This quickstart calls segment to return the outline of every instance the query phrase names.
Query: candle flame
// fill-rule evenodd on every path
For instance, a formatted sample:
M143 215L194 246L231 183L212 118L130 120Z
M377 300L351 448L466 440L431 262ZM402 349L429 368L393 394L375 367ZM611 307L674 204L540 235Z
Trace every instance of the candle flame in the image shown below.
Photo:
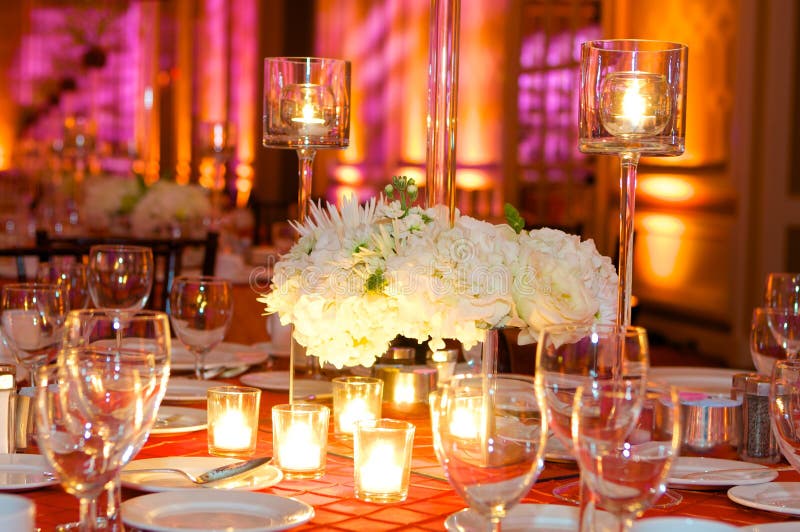
M622 110L625 117L634 127L640 124L647 108L647 102L640 92L639 80L637 78L633 83L625 92L622 103Z

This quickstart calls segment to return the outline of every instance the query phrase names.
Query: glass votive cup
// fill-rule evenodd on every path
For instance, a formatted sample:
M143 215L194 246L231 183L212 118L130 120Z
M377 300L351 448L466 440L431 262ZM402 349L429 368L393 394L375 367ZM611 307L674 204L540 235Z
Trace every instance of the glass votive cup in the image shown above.
M383 380L373 377L347 376L334 378L332 382L333 407L334 415L334 433L339 436L346 437L352 437L355 423L360 420L379 419L381 414L383 387Z
M257 438L261 390L256 388L235 386L222 386L207 389L208 452L214 456L220 456L246 458L251 456L255 453Z
M385 419L362 420L355 423L354 440L354 489L356 498L369 502L382 503L391 503L404 501L407 496L410 477L411 460L415 428L413 424L403 421L383 418Z
M272 409L273 449L273 464L283 472L285 478L321 478L325 472L330 409L326 405L303 403L274 405Z

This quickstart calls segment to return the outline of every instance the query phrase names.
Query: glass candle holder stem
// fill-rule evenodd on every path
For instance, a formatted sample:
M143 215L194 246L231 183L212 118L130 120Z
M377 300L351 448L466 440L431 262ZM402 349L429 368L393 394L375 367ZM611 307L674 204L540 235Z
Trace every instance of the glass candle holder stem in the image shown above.
M621 163L620 188L619 262L618 269L619 280L618 287L618 310L617 323L622 326L631 325L631 300L634 228L635 197L638 162L640 157L639 153L621 153L620 157Z

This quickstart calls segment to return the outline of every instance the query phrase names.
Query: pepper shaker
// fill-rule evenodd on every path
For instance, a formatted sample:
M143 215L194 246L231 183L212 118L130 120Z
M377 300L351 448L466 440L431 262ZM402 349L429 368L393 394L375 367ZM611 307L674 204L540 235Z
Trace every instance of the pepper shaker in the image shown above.
M0 364L0 454L12 454L16 451L15 438L15 366L6 364Z
M770 378L759 375L751 375L746 382L742 408L743 428L742 440L739 449L739 457L745 461L763 464L773 464L779 462L781 458L780 449L771 429L769 401Z

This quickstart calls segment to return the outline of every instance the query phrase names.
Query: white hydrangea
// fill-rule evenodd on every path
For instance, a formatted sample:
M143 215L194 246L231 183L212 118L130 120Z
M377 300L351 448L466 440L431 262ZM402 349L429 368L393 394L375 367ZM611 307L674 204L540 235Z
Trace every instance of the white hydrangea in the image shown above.
M204 219L211 213L211 207L206 190L197 185L180 185L173 182L159 181L148 188L131 213L131 228L134 235L143 237L164 236L172 236L177 231L183 231L190 230L190 236L198 235L202 231Z
M143 191L139 182L135 178L103 175L88 178L84 185L84 195L80 212L84 222L89 227L94 229L113 230L112 225L116 217L129 213L139 199Z

